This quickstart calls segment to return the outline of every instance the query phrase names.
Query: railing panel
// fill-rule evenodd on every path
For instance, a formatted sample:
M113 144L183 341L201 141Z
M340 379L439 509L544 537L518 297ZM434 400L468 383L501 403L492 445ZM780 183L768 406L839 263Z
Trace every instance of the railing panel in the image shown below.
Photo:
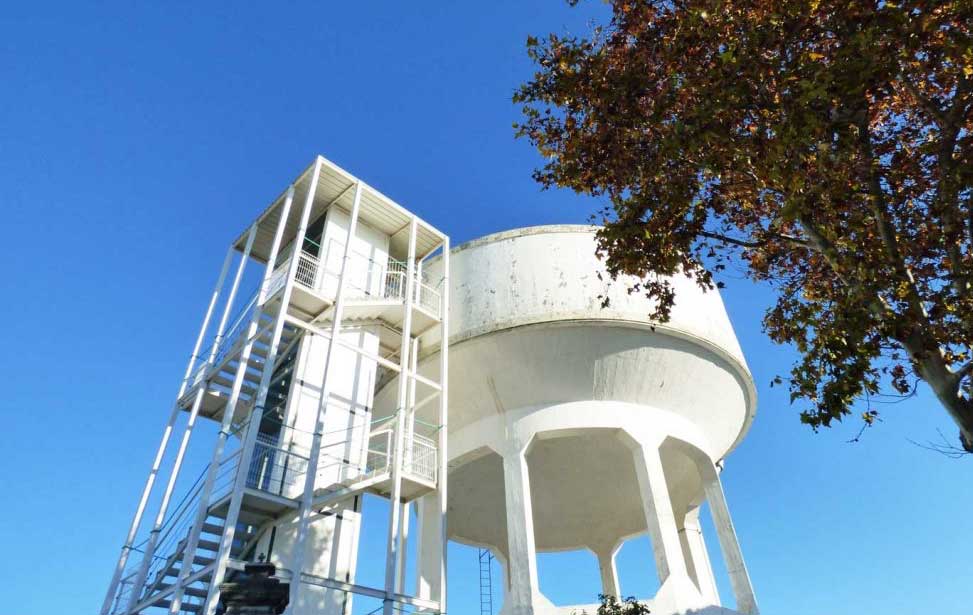
M267 439L256 443L252 460L246 479L247 487L290 498L297 497L303 488L304 476L307 471L308 458L277 447Z
M377 260L358 252L351 252L346 270L345 291L348 299L401 301L405 299L406 276L406 264L393 259ZM296 283L329 297L336 292L338 279L340 275L344 245L333 239L328 244L323 261L309 252L303 251L298 256L299 260L295 276ZM422 277L417 274L414 286L414 302L438 318L440 312L441 296L438 290L424 281ZM283 279L276 271L270 285L283 284ZM281 265L280 270L286 273L286 267Z
M426 283L417 281L415 288L415 294L414 301L422 307L434 315L438 318L440 314L441 296L439 292Z
M369 438L368 449L363 474L370 475L380 473L388 470L390 466L390 462L392 447L392 439L393 431L390 429L384 429L372 433Z
M413 474L418 477L432 482L436 482L437 468L437 446L435 440L413 433L409 443L409 454L406 460L405 471Z
M320 263L318 258L305 251L301 251L298 262L295 275L295 282L312 289L317 289L319 285L318 274Z

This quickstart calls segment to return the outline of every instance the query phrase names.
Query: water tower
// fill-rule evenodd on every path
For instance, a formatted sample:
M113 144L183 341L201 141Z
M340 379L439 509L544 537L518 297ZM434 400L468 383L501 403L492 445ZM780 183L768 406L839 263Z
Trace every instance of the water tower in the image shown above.
M592 227L544 226L499 233L460 246L452 252L449 361L450 383L448 537L457 541L491 549L505 570L503 615L570 613L581 606L555 607L538 589L536 552L589 549L598 557L603 592L615 595L635 593L619 586L613 557L624 539L648 532L661 588L648 602L654 615L733 612L722 609L700 526L699 508L708 501L740 613L757 613L755 598L725 502L719 476L720 461L741 441L754 416L756 397L753 383L718 292L702 292L690 279L676 278L677 299L670 322L654 325L647 318L653 306L642 294L628 294L626 280L620 280L609 289L610 307L602 308L599 297L605 290ZM436 557L438 525L420 522L419 557ZM419 356L419 373L430 379L439 378L440 359L435 349ZM394 380L376 395L375 416L386 414L396 406ZM419 421L435 422L433 412L419 407ZM435 278L442 263L433 261L426 270Z
M231 243L109 585L100 615L154 613L215 615L221 583L231 579L250 562L269 559L292 588L288 615L351 615L354 596L377 600L383 614L446 612L446 539L489 548L505 566L505 598L501 615L553 615L557 610L538 589L536 552L586 548L598 556L604 593L627 595L618 585L613 557L623 539L648 533L662 587L649 603L654 615L719 612L719 599L697 516L705 501L712 513L740 612L756 613L755 600L722 493L717 465L742 439L754 415L754 386L717 292L703 293L689 280L675 279L677 298L671 321L661 326L648 321L653 305L619 281L610 289L610 307L602 309L599 295L605 292L592 227L560 226L522 229L485 237L451 251L446 235L341 168L319 157ZM366 493L389 500L387 522L379 531L386 546L384 558L358 558ZM183 464L199 418L217 423L217 436L201 443L208 461L193 482ZM407 571L407 534L413 505L418 513L418 554L414 570ZM377 587L355 582L365 565L379 568L385 580ZM249 296L241 285L248 263L261 273ZM415 574L416 587L404 587L408 572Z

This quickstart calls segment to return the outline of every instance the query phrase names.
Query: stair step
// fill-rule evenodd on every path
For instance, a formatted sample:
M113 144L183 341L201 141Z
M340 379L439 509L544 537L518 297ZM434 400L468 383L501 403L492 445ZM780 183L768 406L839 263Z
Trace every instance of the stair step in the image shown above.
M200 611L202 606L201 604L191 604L183 603L181 606L181 611L191 612L196 613ZM153 606L159 607L167 609L171 606L171 600L163 600L156 602Z
M205 567L214 562L214 558L197 555L195 555L193 559L193 564ZM175 562L167 570L166 576L173 576L178 575L179 570ZM181 562L181 557L178 561ZM168 573L174 573L171 575Z
M224 377L221 373L212 378L212 382L232 390L234 380ZM241 388L241 392L249 396L253 394L256 390L256 387L252 385L257 383L256 381L245 378L243 386ZM248 382L253 384L248 384Z
M184 594L196 597L205 598L207 595L207 590L203 588L188 586L183 589ZM158 592L162 592L173 587L173 584L162 584L157 589Z
M263 362L251 357L247 364L247 369L244 376L248 379L259 379L262 373ZM221 372L226 378L231 379L235 377L239 364L239 359L234 359L223 365Z
M223 526L215 524L208 523L204 523L201 529L203 533L215 535L222 535L223 530Z

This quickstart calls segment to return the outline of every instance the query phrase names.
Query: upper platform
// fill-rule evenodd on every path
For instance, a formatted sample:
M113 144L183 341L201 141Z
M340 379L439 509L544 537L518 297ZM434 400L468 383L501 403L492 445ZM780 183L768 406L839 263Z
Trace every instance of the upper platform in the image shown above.
M359 215L360 221L389 237L389 255L401 260L407 254L410 222L416 216L379 191L363 182L363 189ZM321 162L317 186L309 219L316 220L329 208L333 206L348 213L352 208L355 184L361 180L324 157L318 156ZM264 264L268 259L287 193L286 189L256 219L257 231L250 257ZM310 164L292 183L295 189L294 204L290 210L283 236L285 244L296 236L302 209L312 181L315 161ZM421 260L439 248L446 236L419 218L416 241L416 258ZM234 243L237 250L243 251L251 224L247 226Z
M232 414L235 424L245 419L271 353L272 334L278 314L285 310L283 330L272 371L307 331L325 331L335 317L340 294L343 299L342 327L371 327L379 336L378 356L391 361L400 350L407 305L411 305L410 334L427 336L440 329L443 316L441 278L432 278L423 269L424 262L434 258L449 241L445 235L368 184L319 155L292 183L293 191L285 189L230 246L263 266L268 264L276 234L280 232L280 243L272 271L264 271L266 283L253 291L250 296L224 307L225 315L236 314L219 336L210 331L212 342L196 353L179 406L188 410L194 406L198 389L205 388L200 415L221 421L238 377L242 381ZM295 245L302 218L307 222L302 243ZM357 221L353 226L351 213L360 187ZM286 220L282 220L289 192L292 200ZM248 358L245 371L240 371L240 362L245 354ZM413 238L415 248L408 263ZM411 302L405 296L412 287ZM253 242L247 250L252 232Z

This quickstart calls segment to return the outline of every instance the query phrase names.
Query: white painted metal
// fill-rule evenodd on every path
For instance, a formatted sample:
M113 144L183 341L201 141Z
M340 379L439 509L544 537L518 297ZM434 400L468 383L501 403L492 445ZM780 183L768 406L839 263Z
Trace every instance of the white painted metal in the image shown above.
M394 592L400 593L404 590L407 558L408 539L411 509L411 502L405 502L402 506L399 529L398 544L396 555L396 562L397 574ZM416 383L415 379L409 379L406 420L406 441L412 442L415 435ZM413 374L417 371L418 365L419 344L417 340L412 346L409 363L409 371ZM414 454L414 446L409 446L405 452L408 456ZM421 278L421 263L417 275ZM406 463L412 464L412 459L407 459Z
M442 281L440 317L440 350L439 354L440 392L440 401L438 411L438 442L439 480L435 494L439 524L438 532L437 569L432 572L438 587L432 587L431 597L440 605L440 612L445 612L447 607L447 558L448 536L447 518L448 490L448 462L449 458L448 441L449 417L449 364L450 278L450 239L444 236L442 247Z
M359 355L393 371L398 372L400 369L400 365L348 342L339 338L334 342L339 346L351 350ZM321 328L294 317L287 317L287 323L309 332L326 340L332 340L330 331Z
M234 252L232 245L227 251L218 279L210 300L174 404L165 428L151 468L140 498L139 503L119 558L101 610L101 615L107 615L115 596L121 575L124 570L140 525L149 498L173 429L174 424L179 412L178 402L185 392L214 309L222 289Z
M147 544L143 561L135 578L133 593L130 602L130 608L138 602L139 594L145 582L149 567L155 554L155 550L161 529L165 521L170 500L181 470L184 458L198 415L201 404L208 387L208 381L204 380L199 385L180 443L159 508L156 519ZM253 227L248 236L248 240L243 252L226 305L224 313L215 336L216 340L206 360L204 371L212 365L217 353L219 343L237 292L239 284L248 261L257 227Z
M363 184L359 180L355 188L354 200L343 253L341 269L337 282L336 300L327 347L320 397L314 424L315 425L300 506L297 534L292 553L291 573L294 580L290 588L290 604L297 605L301 594L301 584L299 580L304 567L307 549L307 536L314 495L315 484L321 452L321 440L324 427L323 423L330 397L330 386L329 377L336 344L340 331L345 301L344 288L349 259L357 226Z
M220 277L220 290L235 252L268 264L259 293L230 333L225 333L242 274L239 270L206 362L199 351L215 306L215 296L187 368L157 464L161 464L179 410L188 409L189 416L149 542L149 552L138 572L125 577L126 586L119 592L120 571L106 600L108 611L127 602L129 615L150 607L165 607L172 615L189 610L212 615L227 570L243 566L229 555L239 520L254 527L244 553L266 553L284 573L294 558L303 563L312 542L316 559L305 574L300 564L290 567L297 596L309 604L301 608L293 599L291 613L322 612L348 615L353 593L382 598L387 612L408 604L426 611L442 611L444 603L403 593L411 500L446 482L445 430L432 439L416 431L415 413L435 411L434 398L440 397L439 412L445 413L445 378L418 374L417 363L425 346L412 336L431 332L430 351L445 340L448 294L423 280L423 260L440 247L448 251L445 236L367 185L320 157L251 227L245 244L235 240ZM361 506L358 496L367 492L384 494L391 490L395 503L389 531L389 551L384 588L368 588L354 583ZM204 415L222 417L211 464L179 510L191 510L171 524L166 514L197 419ZM445 500L428 498L426 530L435 526L433 552L425 548L428 576L437 586L432 594L441 597ZM368 433L376 381L386 381L390 374L404 376L395 420ZM282 438L292 444L283 448L257 436L271 387L280 386L280 378L287 378ZM335 232L347 235L340 274L328 261L327 253L307 257L301 247L311 219L324 221L320 244L330 247ZM265 477L284 486L287 465L258 450L301 460L289 476L304 477L305 491L268 492ZM225 453L232 426L238 424L244 393L250 401L240 449L231 455ZM187 586L204 581L210 585L203 604L185 604ZM300 216L290 216L295 187L308 194ZM274 378L279 358L294 349L293 366ZM323 430L330 397L335 399L333 436ZM300 333L282 350L282 336L288 327L315 334L302 337ZM280 267L282 242L291 239L289 266ZM343 324L346 302L355 304L352 325ZM262 358L259 385L251 363L253 353ZM296 403L306 394L314 405L309 414ZM148 592L127 595L133 579ZM304 536L296 542L301 509L305 518ZM218 543L200 540L203 533L222 534ZM321 388L307 387L311 373L325 384ZM400 346L399 356L383 357L392 343ZM381 441L383 432L388 437L377 454L368 443ZM309 514L320 506L329 510L320 520ZM224 519L225 527L213 526L211 512ZM314 448L314 460L288 451L306 451ZM425 416L422 424L432 428L437 419ZM198 552L216 550L215 561ZM315 323L329 319L328 332ZM349 249L362 256L352 264ZM427 389L417 404L418 387ZM209 508L218 498L221 511ZM216 405L226 394L221 413ZM303 508L289 498L301 497ZM347 443L336 434L347 431ZM331 469L317 467L323 459ZM146 584L150 569L156 576Z
M448 344L442 344L439 353L439 385L437 414L437 474L439 478L436 491L420 499L418 525L419 531L418 546L416 592L418 596L435 601L445 610L446 601L447 527L446 521L448 486L448 401L449 397L448 380ZM448 338L449 323L450 273L449 265L450 249L449 239L445 238L440 259L442 280L440 298L440 318L439 331L440 339L444 340ZM414 405L413 413L418 413L432 396Z
M293 243L294 248L290 261L286 280L281 297L280 308L276 317L273 333L267 354L260 383L251 412L245 438L240 452L240 463L233 489L222 537L216 559L216 565L205 602L201 611L206 615L213 615L216 610L220 583L225 573L244 494L247 473L251 460L271 376L294 284L294 277L299 260L297 256L303 243L316 190L322 160L319 156L315 163L315 168L302 211L298 230Z
M395 442L392 449L391 474L392 485L390 500L389 531L386 561L385 586L386 595L383 604L383 615L394 615L394 601L398 544L399 518L401 513L402 471L407 394L411 371L409 365L413 308L415 277L415 258L417 219L413 218L410 228L405 290L404 315L401 336L401 345L399 355L401 364L396 407L395 429L394 430Z
M375 598L384 598L385 591L361 585L318 577L304 573L302 577L302 582L329 588L344 592L352 593ZM427 612L436 612L440 609L438 603L404 594L395 594L392 600L396 603L412 606Z
M194 521L186 542L186 546L169 611L172 615L176 615L180 610L185 587L191 572L191 564L196 554L202 527L206 520L214 484L220 467L232 422L234 408L239 396L239 388L237 384L241 386L252 349L252 341L248 341L242 351L234 381L233 393L225 408L212 459L208 467L205 482L200 494L200 499ZM277 226L270 254L257 298L257 305L248 325L247 340L253 340L267 297L270 280L274 272L285 225L292 205L294 194L294 185L288 188L280 220ZM229 312L229 303L224 316L224 322ZM220 338L214 345L214 349L219 347Z
M198 355L215 306L217 302L227 273L233 257L234 250L232 246L228 250L218 278L217 285L212 294L203 323L198 334L190 360L186 370L177 400L185 393L189 383L188 381L193 371L193 364L199 357ZM226 301L228 305L233 303L233 294ZM234 294L236 290L236 283L231 291ZM220 331L225 324L225 319L220 327ZM248 243L252 244L252 239L248 237Z

